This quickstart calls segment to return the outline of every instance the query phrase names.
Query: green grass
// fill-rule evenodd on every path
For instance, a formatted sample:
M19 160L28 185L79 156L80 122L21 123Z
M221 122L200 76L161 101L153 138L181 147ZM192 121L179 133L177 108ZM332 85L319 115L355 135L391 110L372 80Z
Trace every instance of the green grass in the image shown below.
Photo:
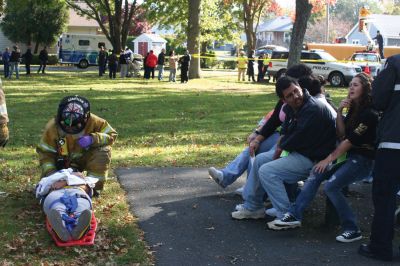
M10 121L9 127L11 136L9 144L6 149L0 151L0 190L9 193L6 197L0 196L0 264L30 264L35 265L46 264L59 265L82 264L91 263L98 265L109 263L118 265L151 264L153 259L143 240L142 234L136 224L136 219L129 212L124 193L115 178L110 179L102 196L94 201L96 216L99 220L99 228L94 246L88 247L57 248L50 238L44 227L44 216L32 193L32 189L39 178L39 170L35 150L45 124L55 114L59 100L66 95L77 94L87 97L91 101L92 112L106 119L118 131L119 135L113 150L112 168L125 167L150 166L155 167L178 166L205 167L212 165L222 166L240 152L245 145L245 138L263 115L274 107L276 100L273 86L247 83L236 83L236 72L203 72L206 77L200 80L192 80L185 85L154 81L146 82L134 79L117 80L99 79L94 72L53 72L47 75L37 75L19 80L3 81ZM327 89L336 102L346 95L346 89Z

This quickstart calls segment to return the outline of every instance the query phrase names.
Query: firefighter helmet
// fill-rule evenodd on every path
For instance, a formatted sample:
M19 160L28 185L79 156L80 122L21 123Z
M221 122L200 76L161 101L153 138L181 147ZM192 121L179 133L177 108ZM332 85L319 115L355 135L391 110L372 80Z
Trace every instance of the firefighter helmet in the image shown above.
M62 99L59 105L57 115L57 119L56 117L57 122L63 131L69 134L76 134L82 131L85 127L88 120L90 116L90 103L85 97L77 96L68 96Z

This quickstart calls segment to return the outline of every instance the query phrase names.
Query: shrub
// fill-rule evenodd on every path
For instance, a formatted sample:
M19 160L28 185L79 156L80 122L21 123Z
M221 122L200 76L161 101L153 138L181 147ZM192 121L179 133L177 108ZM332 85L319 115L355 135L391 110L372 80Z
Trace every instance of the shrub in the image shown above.
M228 60L230 61L224 61L223 64L223 68L226 69L233 69L233 71L236 67L236 62L234 61Z

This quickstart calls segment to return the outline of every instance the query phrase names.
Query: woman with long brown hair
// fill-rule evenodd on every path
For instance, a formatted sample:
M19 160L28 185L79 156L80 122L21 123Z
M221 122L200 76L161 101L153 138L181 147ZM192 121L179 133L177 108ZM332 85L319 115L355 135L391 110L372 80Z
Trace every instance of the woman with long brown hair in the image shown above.
M285 214L283 218L274 221L268 224L270 229L277 230L300 227L303 212L312 200L317 192L319 186L323 181L327 180L323 190L335 207L340 219L343 233L335 238L340 242L353 242L362 238L361 233L357 225L355 216L342 192L342 189L352 183L368 175L371 169L375 154L375 146L376 128L378 120L377 112L372 109L371 90L371 84L372 80L368 74L360 73L353 78L350 84L347 98L343 99L340 104L336 120L336 124L337 136L341 142L333 152L315 165L311 174L304 186L295 203L288 213ZM347 155L344 161L338 162L343 155ZM348 109L348 114L343 116L344 109Z

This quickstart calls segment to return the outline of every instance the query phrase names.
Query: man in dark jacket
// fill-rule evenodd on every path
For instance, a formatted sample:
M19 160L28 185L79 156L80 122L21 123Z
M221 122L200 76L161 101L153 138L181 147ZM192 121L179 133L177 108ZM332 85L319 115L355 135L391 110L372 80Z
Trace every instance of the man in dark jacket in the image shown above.
M26 75L30 75L30 66L32 62L33 56L32 52L31 54L31 50L29 47L26 52L22 55L22 57L24 61L26 70Z
M377 31L377 34L373 39L377 41L379 49L380 56L383 60L384 59L383 44L384 46L383 41L383 37L380 32L381 31Z
M39 56L40 65L38 70L37 73L40 73L41 70L43 74L45 73L45 69L48 61L48 55L47 48L46 46L40 51Z
M4 52L2 54L2 59L4 66L4 77L7 78L8 78L9 74L9 64L11 53L10 55L9 49L10 48L6 47Z
M158 57L157 63L158 71L158 79L160 82L163 78L164 67L165 61L165 50L164 47Z
M187 83L188 81L188 72L190 64L191 58L191 57L188 50L186 50L184 56L182 56L179 60L179 62L181 66L181 83Z
M101 46L99 51L98 58L99 75L101 78L105 72L105 67L107 58L107 54L103 46Z
M244 203L232 213L232 218L237 219L257 219L265 217L264 206L264 194L267 193L275 210L274 216L280 218L289 210L290 202L285 187L285 183L290 184L294 184L301 180L306 179L315 163L329 155L330 152L334 150L336 141L335 120L331 112L326 105L312 97L306 90L302 90L296 80L288 76L284 76L276 82L276 92L279 98L287 104L284 108L286 117L282 127L280 139L275 150L257 155L243 192ZM287 151L289 155L280 157L282 150Z
M371 230L370 242L360 246L359 251L361 255L380 260L388 261L392 260L392 242L394 234L394 226L395 221L394 217L396 206L396 195L400 189L400 166L399 162L400 154L400 54L387 58L384 69L379 74L372 84L372 97L375 108L383 114L378 126L377 139L378 148L375 159L375 163L373 173L373 181L372 196L375 210Z

